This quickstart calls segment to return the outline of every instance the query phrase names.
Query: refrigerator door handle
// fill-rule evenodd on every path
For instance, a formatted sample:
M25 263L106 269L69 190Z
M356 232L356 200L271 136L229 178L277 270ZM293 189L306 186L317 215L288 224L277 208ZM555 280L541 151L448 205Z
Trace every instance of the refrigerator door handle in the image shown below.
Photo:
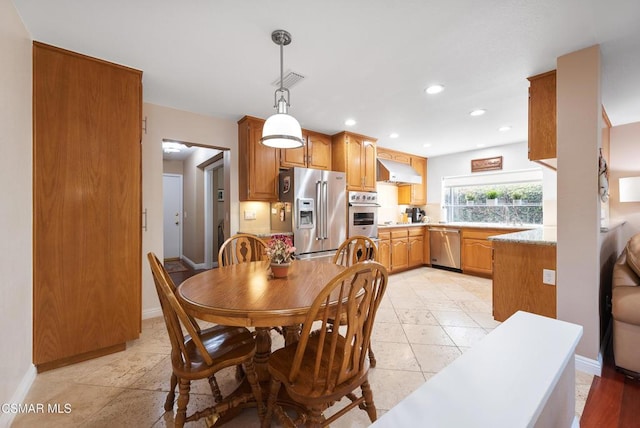
M322 240L324 235L322 230L323 224L323 220L324 214L322 200L321 201L322 194L321 185L322 181L316 181L316 196L315 200L316 206L316 222L315 226L316 236L316 240Z
M328 185L327 181L322 181L322 194L323 216L323 239L328 239Z

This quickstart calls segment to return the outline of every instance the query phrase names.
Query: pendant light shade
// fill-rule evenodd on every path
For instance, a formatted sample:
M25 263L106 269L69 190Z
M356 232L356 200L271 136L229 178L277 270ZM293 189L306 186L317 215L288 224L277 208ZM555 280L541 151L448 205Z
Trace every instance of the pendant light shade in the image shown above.
M271 147L285 149L301 147L303 143L301 128L297 120L288 114L289 100L289 90L283 87L283 46L288 45L291 41L291 35L284 30L277 30L272 33L272 40L280 46L280 87L275 92L274 98L275 102L274 106L278 112L268 118L263 127L262 137L260 141L263 145Z

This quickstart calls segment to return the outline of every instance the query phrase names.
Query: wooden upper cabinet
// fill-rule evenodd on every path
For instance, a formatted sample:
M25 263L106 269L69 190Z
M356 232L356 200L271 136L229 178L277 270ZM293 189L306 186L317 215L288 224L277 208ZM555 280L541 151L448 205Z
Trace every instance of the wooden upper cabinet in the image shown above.
M427 178L426 172L427 170L427 159L422 157L414 156L410 156L410 163L413 168L414 169L421 174L422 180L421 184L402 185L398 186L398 204L407 205L426 205L427 201L426 200Z
M238 123L239 167L239 201L261 201L272 202L278 200L279 149L264 146L260 142L264 120L252 117L245 116Z
M407 164L411 164L411 155L393 150L379 147L377 149L377 158L392 160L398 162Z
M302 147L294 149L280 149L280 167L286 168L295 167L305 167L324 170L331 170L331 137L327 135L321 134L313 131L303 130L303 138L306 144Z
M529 124L528 131L529 159L533 160L552 159L557 157L556 118L556 70L551 71L527 78L530 82L529 93Z
M347 178L347 190L376 191L376 140L372 138L361 135L348 132L342 132L332 137L332 168L337 171L346 172Z
M124 349L127 341L138 338L141 326L141 240L141 172L142 72L40 43L34 41L33 48L33 306L33 363L41 371Z

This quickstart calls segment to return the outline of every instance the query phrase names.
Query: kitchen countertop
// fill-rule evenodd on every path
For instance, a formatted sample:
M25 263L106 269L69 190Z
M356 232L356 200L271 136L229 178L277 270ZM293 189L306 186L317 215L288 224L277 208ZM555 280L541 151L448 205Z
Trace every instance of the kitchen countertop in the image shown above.
M493 223L471 222L452 222L450 223L427 223L428 226L433 227L473 228L500 229L531 229L538 228L542 225L523 224L501 223Z
M421 227L430 225L427 223L392 223L390 224L378 224L378 228L391 228L410 227Z
M533 229L512 233L494 236L487 238L491 241L495 241L526 244L547 245L555 246L557 243L557 228L554 226L544 226Z

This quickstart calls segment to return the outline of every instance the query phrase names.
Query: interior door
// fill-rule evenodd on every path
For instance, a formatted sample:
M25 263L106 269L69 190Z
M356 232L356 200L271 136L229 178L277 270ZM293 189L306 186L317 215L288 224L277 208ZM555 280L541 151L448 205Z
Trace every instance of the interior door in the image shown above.
M164 259L180 259L182 252L182 218L183 184L182 175L170 174L163 174L163 213Z

